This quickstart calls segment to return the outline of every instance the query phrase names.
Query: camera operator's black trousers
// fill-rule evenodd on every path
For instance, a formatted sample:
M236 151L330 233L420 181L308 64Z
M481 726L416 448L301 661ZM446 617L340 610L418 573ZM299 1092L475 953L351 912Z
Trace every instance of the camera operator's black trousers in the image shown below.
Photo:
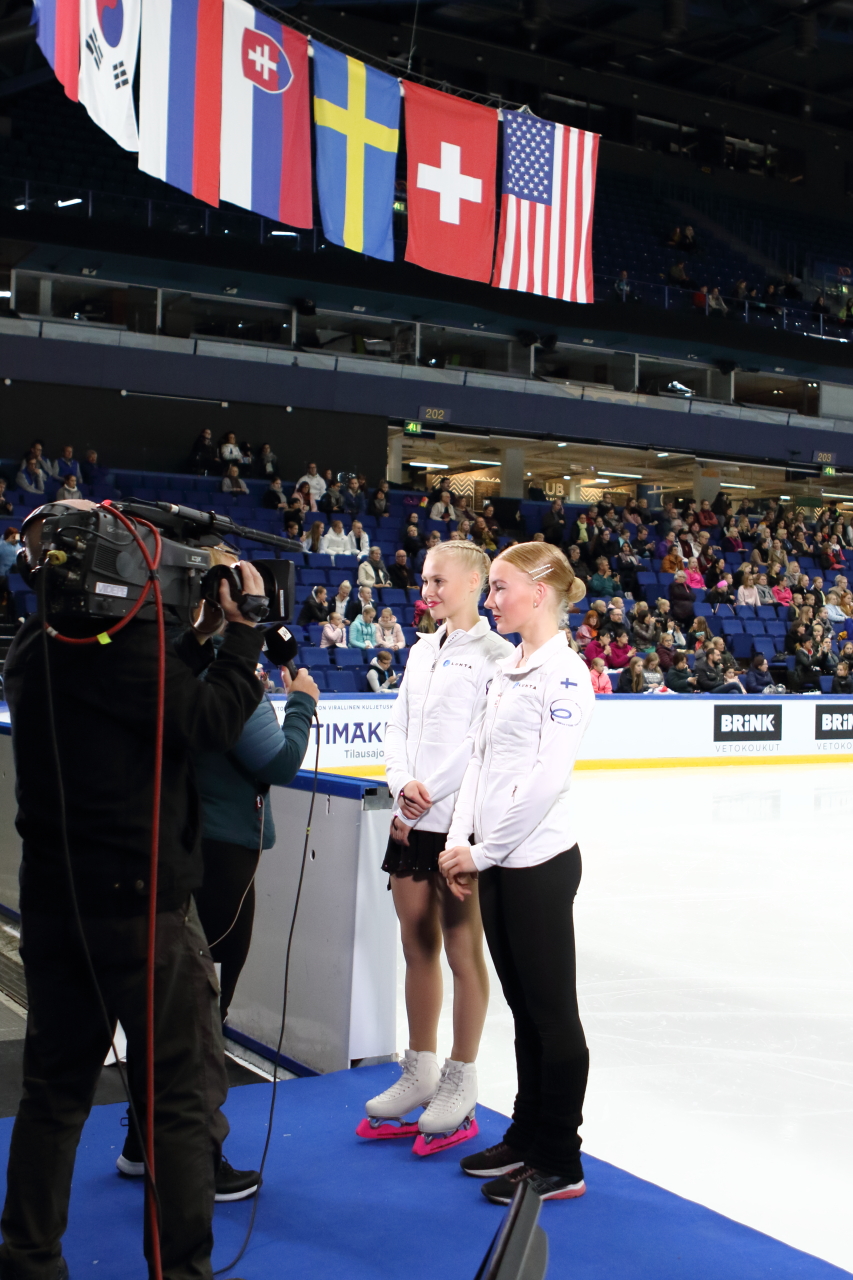
M485 935L502 989L514 1018L518 1087L511 1123L503 1139L537 1170L580 1182L582 1175L579 1132L590 1060L577 1004L573 902L581 879L581 856L577 845L542 863L526 868L491 867L479 875L479 899Z
M204 881L196 896L199 917L209 943L214 962L220 965L219 981L221 1019L225 1020L251 945L255 909L254 878L258 867L260 855L257 846L250 848L237 844L213 840L205 837L202 842L202 854L204 862Z
M1 1280L55 1280L67 1215L76 1150L111 1041L72 921L61 916L24 912L22 918L22 954L28 993L23 1095L12 1135L0 1251ZM185 908L158 914L155 993L155 1177L161 1207L163 1280L211 1280L212 1219L215 1175L228 1125L219 1109L227 1093L215 971L193 901ZM111 1023L120 1021L128 1037L128 1058L145 1063L146 996L145 991L147 919L143 917L85 919L85 934ZM145 1212L145 1252L150 1264L149 1223ZM144 1096L144 1079L131 1082L136 1096Z

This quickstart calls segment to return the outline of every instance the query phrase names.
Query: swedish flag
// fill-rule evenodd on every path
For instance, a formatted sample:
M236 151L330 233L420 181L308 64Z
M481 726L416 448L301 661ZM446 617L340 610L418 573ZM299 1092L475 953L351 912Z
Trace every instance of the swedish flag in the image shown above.
M313 41L314 107L316 146L316 178L324 234L333 242L377 258L393 261L392 217L396 160L399 137L400 94L397 80L357 60Z

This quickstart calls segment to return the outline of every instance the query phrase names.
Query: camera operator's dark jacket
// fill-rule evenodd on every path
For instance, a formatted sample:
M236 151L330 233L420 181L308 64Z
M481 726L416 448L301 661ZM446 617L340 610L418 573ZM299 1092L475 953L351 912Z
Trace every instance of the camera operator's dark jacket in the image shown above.
M51 683L66 808L66 825L80 908L82 915L134 915L147 911L153 776L157 653L155 624L134 621L105 645L73 646L49 639ZM200 808L190 760L202 749L228 751L238 742L245 723L263 695L254 671L263 641L263 632L235 622L227 627L219 655L203 682L197 679L203 648L189 631L174 648L167 642L164 758L163 763L158 898L159 910L175 910L202 881ZM18 806L17 827L22 838L21 909L65 914L70 910L66 868L62 848L58 792L49 728L42 625L35 615L27 620L11 646L4 668L5 691L11 714Z

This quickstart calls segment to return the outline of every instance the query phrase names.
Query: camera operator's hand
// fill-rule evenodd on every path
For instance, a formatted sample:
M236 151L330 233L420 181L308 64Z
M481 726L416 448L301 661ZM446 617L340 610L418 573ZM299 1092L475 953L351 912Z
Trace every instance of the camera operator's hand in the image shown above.
M200 644L206 643L211 637L219 634L224 630L226 622L221 605L209 600L202 600L200 611L193 625L193 633Z
M220 582L219 594L220 604L227 623L236 622L253 627L257 625L253 620L245 618L239 611L238 602L232 598L227 581ZM266 594L262 578L252 564L241 560L237 565L241 572L244 593L250 595L264 596Z
M316 704L319 700L319 689L306 668L299 668L295 678L291 677L286 667L280 669L285 691L288 695L294 692L305 693L314 699Z

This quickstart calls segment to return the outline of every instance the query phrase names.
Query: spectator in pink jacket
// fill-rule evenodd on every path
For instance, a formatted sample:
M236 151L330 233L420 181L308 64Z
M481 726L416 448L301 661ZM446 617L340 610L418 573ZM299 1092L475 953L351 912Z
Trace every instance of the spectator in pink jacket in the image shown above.
M789 606L792 601L792 593L790 587L781 581L772 587L772 593L778 604Z
M383 608L377 621L378 633L377 645L387 649L398 650L406 648L406 642L400 625L389 607Z
M593 660L591 671L591 676L594 693L599 694L613 694L611 682L606 670L604 660L600 657Z
M691 556L688 560L687 567L685 573L685 580L688 586L694 589L705 590L705 581L699 569L697 558Z

